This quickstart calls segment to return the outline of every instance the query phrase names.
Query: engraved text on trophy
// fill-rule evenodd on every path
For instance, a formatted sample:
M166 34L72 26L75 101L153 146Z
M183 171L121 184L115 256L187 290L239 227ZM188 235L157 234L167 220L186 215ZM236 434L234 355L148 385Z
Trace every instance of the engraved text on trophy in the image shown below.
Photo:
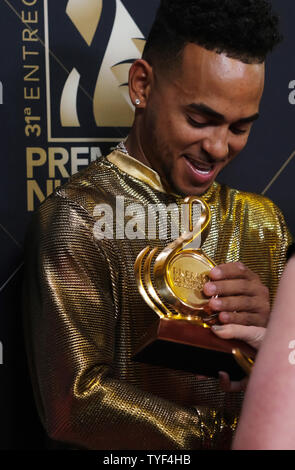
M179 287L189 289L193 289L202 290L206 282L209 282L209 276L204 273L195 273L188 270L182 270L181 268L177 268L173 267L173 276L174 284Z

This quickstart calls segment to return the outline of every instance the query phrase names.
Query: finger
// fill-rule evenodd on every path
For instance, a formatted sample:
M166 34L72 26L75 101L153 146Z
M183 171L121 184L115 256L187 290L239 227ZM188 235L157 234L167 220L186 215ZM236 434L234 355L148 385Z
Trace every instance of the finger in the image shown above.
M240 295L254 296L259 294L267 296L267 292L263 293L264 287L261 283L258 283L256 279L251 281L244 279L230 279L232 280L211 281L205 284L203 290L206 296L210 296L221 295L223 296Z
M222 311L231 312L238 311L236 312L260 313L264 313L269 311L269 304L268 299L263 296L248 296L236 295L238 296L219 297L210 299L209 303L209 307L214 311Z
M239 382L231 382L229 377L227 373L225 372L219 372L219 382L221 387L223 391L228 392L236 392L245 391L248 380L247 378L244 379Z
M267 313L263 315L260 313L254 314L256 313L242 312L229 312L223 311L225 312L220 312L218 317L219 321L223 324L235 324L239 325L252 326L264 327L267 325L268 317Z
M211 330L219 337L223 339L237 339L242 340L246 342L256 349L260 349L259 348L264 338L266 331L266 329L262 327L238 325L234 324L227 325L214 325Z
M215 280L229 279L244 278L252 280L259 278L259 276L240 262L233 263L228 263L219 265L215 267L210 271L209 275L210 279Z
M219 381L220 387L221 387L223 391L228 392L230 388L230 381L229 376L227 373L223 372L220 372L218 373L219 377Z

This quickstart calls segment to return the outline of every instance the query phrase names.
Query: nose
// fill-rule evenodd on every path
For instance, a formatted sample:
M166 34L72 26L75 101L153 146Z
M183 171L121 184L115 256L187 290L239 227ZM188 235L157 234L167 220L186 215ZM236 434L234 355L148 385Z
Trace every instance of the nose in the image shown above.
M228 158L229 152L229 141L228 128L224 126L224 127L219 126L211 129L210 134L205 137L202 142L202 147L204 151L212 157L212 159L219 160L224 160Z

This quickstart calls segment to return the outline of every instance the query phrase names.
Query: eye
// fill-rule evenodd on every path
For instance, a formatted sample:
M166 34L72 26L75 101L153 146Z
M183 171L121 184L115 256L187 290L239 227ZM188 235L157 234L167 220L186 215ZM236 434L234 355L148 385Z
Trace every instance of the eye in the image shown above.
M230 129L232 133L236 135L240 135L249 134L251 130L253 123L251 122L249 123L236 123L236 124L231 126Z
M202 123L192 118L190 117L192 116L187 115L187 120L190 125L197 128L203 128L207 126L208 126L208 122Z
M247 133L248 131L248 130L236 128L234 127L232 127L231 130L232 133L236 135L242 135Z

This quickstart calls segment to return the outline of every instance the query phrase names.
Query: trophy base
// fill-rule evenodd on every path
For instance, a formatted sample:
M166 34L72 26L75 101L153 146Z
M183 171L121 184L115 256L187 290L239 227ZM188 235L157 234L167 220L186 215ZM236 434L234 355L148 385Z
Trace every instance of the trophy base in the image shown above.
M180 370L208 377L213 377L218 378L218 372L223 371L227 372L231 380L240 380L246 376L245 372L238 364L232 352L234 349L238 349L247 356L253 359L255 358L256 351L251 347L242 341L236 340L224 340L218 337L212 332L210 328L204 328L188 321L176 320L165 318L159 318L150 328L141 340L132 358L135 362L141 362L172 369Z

